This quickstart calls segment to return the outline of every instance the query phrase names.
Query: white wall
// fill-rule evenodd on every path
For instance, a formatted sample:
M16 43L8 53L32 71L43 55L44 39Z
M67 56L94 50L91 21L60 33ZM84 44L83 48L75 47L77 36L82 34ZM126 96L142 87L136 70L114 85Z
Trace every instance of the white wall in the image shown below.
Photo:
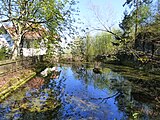
M23 54L26 58L28 56L32 56L45 55L47 51L47 49L45 48L22 48L23 50ZM0 49L2 46L11 47L13 46L13 41L9 34L3 34L1 35L0 36Z
M45 55L47 51L47 49L45 48L36 48L38 49L34 48L22 48L23 50L23 56L27 57L28 56L32 56Z

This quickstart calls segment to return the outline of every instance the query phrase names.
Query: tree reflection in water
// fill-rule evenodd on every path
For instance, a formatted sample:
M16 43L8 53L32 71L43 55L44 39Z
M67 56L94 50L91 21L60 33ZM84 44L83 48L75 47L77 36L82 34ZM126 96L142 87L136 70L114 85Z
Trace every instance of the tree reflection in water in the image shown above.
M37 77L33 79L0 104L0 119L4 120L9 119L18 119L33 120L56 119L64 120L71 119L75 120L78 119L92 119L96 120L103 119L109 120L110 119L156 119L160 118L160 91L159 87L160 83L159 81L152 78L152 80L144 80L132 77L128 77L128 73L125 73L123 69L123 75L120 68L118 72L113 72L114 69L107 68L103 68L102 74L97 74L93 73L93 66L88 64L73 64L71 65L64 65L60 68L61 72L60 77L55 79L45 78L45 79Z
M13 119L32 120L38 120L51 119L56 117L57 113L58 110L61 105L60 98L56 97L60 95L60 89L58 85L55 84L57 83L53 80L47 79L49 80L43 80L45 79L38 77L36 77L31 80L25 85L21 87L18 91L15 92L13 96L10 96L7 100L2 103L1 102L0 109L1 113L0 115L0 119L4 119L4 120L9 119ZM56 90L56 91L54 90L55 88Z
M99 75L95 74L91 71L92 69L86 67L86 71L84 72L78 72L78 75L75 74L78 79L84 80L86 84L89 84L89 81L94 80L94 86L95 86L102 90L107 88L109 93L110 92L109 96L98 98L93 98L96 100L101 100L101 102L99 103L105 102L109 99L113 97L115 98L115 103L121 111L125 112L128 117L134 119L134 118L139 119L156 119L160 117L160 88L159 90L160 81L156 79L152 78L153 79L148 78L148 80L143 80L139 79L138 80L136 75L135 78L125 77L119 73L114 72L110 69L104 68L103 70L103 74ZM72 66L72 70L76 72L79 71L79 66Z

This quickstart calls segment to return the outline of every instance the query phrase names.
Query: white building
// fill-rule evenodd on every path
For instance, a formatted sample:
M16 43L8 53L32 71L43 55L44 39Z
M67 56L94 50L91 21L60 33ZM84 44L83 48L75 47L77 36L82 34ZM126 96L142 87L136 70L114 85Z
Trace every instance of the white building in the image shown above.
M45 55L47 50L45 47L45 45L39 44L39 47L35 47L34 45L35 41L42 41L43 37L42 36L44 32L44 28L40 29L42 30L36 31L30 31L25 33L24 35L23 42L23 46L22 51L23 49L23 54L25 57L30 56L34 56ZM0 28L1 33L0 36L0 47L5 46L11 48L12 48L12 47L14 43L13 39L19 38L16 36L18 36L15 31L17 31L12 27L10 27L2 25Z

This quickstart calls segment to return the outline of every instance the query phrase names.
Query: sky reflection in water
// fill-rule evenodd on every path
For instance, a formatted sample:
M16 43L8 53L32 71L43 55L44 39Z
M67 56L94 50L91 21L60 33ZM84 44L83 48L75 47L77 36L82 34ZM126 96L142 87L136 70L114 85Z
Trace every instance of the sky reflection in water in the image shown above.
M0 120L20 119L25 120L45 120L43 119L50 120L50 119L57 120L65 120L69 119L76 120L80 119L85 120L91 119L98 120L111 120L118 119L116 120L124 119L124 120L132 117L137 112L131 109L133 107L137 108L137 105L141 105L149 108L149 105L144 103L135 102L131 96L132 84L120 75L114 72L107 68L105 68L103 74L96 74L91 71L93 70L89 68L87 69L81 70L79 66L68 66L64 67L58 67L61 72L59 79L46 79L44 83L40 81L41 85L37 89L37 84L35 88L34 88L32 80L13 94L3 102L0 105ZM142 119L148 119L148 114L138 113ZM58 105L57 109L54 109L54 105Z

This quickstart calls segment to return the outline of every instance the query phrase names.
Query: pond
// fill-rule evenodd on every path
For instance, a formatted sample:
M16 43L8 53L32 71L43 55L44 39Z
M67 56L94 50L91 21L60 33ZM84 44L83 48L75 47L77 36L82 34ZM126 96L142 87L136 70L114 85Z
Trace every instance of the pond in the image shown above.
M158 120L160 117L160 82L159 76L154 76L127 68L124 67L120 68L119 66L107 65L103 68L101 74L97 74L93 72L93 67L87 64L81 65L77 65L73 64L71 65L59 65L58 70L61 71L59 77L49 77L45 78L37 76L16 91L10 96L3 101L0 105L0 120L80 120L126 120L130 119L145 120L151 120L149 119Z

